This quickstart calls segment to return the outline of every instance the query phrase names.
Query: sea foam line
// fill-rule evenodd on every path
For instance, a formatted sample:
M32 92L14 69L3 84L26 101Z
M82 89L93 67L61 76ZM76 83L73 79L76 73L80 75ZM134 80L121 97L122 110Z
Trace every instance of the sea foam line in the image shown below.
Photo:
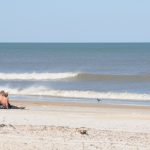
M103 92L91 91L87 91L69 90L58 90L50 89L43 87L31 87L23 89L19 89L15 88L15 89L8 87L3 88L3 90L5 90L9 92L10 94L15 95L24 95L45 96L63 97L74 98L93 98L110 99L114 99L131 100L150 100L150 94L142 94L136 93L118 92ZM2 87L1 88L2 90Z

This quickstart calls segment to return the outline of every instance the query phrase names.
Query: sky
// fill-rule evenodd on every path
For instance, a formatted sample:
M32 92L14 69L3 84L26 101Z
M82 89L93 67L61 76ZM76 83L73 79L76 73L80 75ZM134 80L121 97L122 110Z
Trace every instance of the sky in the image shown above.
M0 0L0 42L150 42L150 0Z

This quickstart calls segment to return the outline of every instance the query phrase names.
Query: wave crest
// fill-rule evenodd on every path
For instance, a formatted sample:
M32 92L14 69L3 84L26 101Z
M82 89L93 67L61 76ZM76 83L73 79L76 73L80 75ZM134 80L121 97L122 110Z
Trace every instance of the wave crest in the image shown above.
M120 75L102 74L95 74L89 73L75 72L71 72L53 73L38 73L34 72L32 73L0 73L0 80L32 80L38 80L42 81L45 80L61 80L65 79L72 80L88 80L105 81L126 81L143 82L149 82L150 80L150 75Z
M56 80L60 79L71 78L77 76L77 73L74 73L66 72L64 73L0 73L0 80Z
M26 95L43 96L49 96L60 97L77 98L93 98L112 99L132 100L150 100L150 94L140 94L136 93L118 92L103 92L91 91L87 91L69 90L58 90L50 89L43 87L31 87L23 89L19 89L15 88L15 89L8 87L4 87L6 88L0 88L6 91L9 91L10 94L15 95Z

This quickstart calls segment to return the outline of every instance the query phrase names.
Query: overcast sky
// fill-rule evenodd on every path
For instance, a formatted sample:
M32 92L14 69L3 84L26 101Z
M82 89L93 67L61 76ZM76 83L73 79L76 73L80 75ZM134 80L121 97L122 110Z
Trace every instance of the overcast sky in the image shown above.
M0 42L150 42L150 0L0 0Z

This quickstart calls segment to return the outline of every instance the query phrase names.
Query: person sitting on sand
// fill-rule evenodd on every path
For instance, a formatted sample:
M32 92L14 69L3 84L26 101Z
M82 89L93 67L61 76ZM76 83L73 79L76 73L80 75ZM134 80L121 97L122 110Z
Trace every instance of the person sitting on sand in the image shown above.
M4 108L8 109L10 106L8 95L8 93L2 90L1 92L0 90L0 106L1 104Z
M19 107L12 105L10 105L9 98L8 97L8 93L3 90L1 91L0 92L0 108L5 109L25 109L25 107Z

